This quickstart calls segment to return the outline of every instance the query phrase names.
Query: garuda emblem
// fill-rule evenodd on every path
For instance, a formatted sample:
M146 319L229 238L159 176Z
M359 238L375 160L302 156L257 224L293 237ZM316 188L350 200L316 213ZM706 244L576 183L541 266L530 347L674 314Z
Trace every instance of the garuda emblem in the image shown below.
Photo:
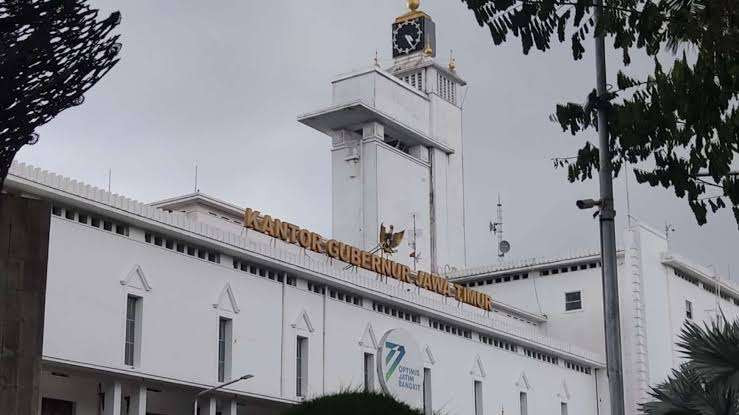
M388 230L386 230L385 225L381 223L379 234L379 246L382 251L387 254L392 254L397 252L396 248L400 245L402 240L404 236L404 231L394 232L394 228L393 225L390 225Z

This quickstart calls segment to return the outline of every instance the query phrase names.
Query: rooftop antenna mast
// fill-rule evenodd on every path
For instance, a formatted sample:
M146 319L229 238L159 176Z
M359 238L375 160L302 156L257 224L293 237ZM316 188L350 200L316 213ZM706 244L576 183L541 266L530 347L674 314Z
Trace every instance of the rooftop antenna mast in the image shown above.
M501 262L505 255L505 254L509 252L511 247L509 242L503 239L503 208L501 199L500 194L498 194L497 215L496 222L490 222L489 229L491 233L493 233L497 240L498 257Z
M415 212L412 216L413 226L412 239L409 244L413 251L409 255L413 261L413 270L416 271L418 263L421 259L421 254L417 248L417 240L418 232L416 226L416 215Z
M671 233L676 231L675 227L671 224L667 222L666 221L664 230L665 234L665 236L667 243L667 247L669 251L671 248L670 239L670 235Z

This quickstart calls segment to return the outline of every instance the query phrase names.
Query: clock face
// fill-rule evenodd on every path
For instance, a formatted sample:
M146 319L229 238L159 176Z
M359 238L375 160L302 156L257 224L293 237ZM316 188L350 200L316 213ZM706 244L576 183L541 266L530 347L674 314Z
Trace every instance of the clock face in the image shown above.
M395 24L393 28L393 56L395 57L408 54L422 50L424 46L424 36L423 19L414 19Z

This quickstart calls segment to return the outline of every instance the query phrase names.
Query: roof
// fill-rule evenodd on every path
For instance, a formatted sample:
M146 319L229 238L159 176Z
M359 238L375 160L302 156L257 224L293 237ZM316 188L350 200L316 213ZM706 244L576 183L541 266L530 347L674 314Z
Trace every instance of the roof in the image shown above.
M525 269L539 268L548 267L554 264L563 263L581 262L600 258L600 250L588 250L557 257L521 259L519 260L464 269L451 272L445 275L451 280L468 280L477 277L485 277L496 273L514 271ZM617 250L617 256L623 256L623 250Z
M180 207L192 204L203 204L228 213L235 216L239 217L243 215L244 210L245 209L235 205L221 200L198 191L196 192L159 201L151 203L150 206L166 210L170 210L174 211L179 210Z

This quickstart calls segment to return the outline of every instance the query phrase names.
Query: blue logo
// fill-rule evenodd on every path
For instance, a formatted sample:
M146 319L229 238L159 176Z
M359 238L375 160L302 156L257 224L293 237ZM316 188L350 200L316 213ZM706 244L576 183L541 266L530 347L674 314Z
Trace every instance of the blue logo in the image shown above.
M386 342L385 347L390 350L387 354L385 360L385 364L388 365L387 371L385 375L385 380L387 380L392 376L405 355L405 346L397 344L390 342ZM389 364L393 358L395 356L395 360L390 364Z

